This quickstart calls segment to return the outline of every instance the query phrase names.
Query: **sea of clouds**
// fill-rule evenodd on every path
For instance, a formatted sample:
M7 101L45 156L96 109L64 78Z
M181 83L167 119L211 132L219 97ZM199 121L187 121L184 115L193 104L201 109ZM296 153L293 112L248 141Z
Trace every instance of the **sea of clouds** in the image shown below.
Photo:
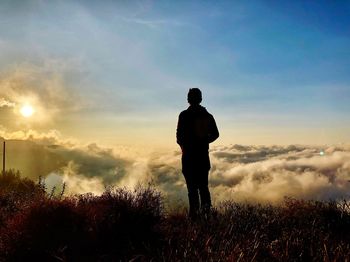
M210 152L212 167L209 178L209 182L214 202L228 200L267 203L279 203L286 197L321 200L349 198L350 182L350 148L346 146L327 146L321 147L296 145L284 146L256 146L230 145L213 147ZM149 175L155 180L155 184L172 197L184 197L186 193L184 181L181 175L179 152L169 152L168 154L158 155L150 159L148 167Z
M286 197L321 200L340 199L348 199L350 190L350 146L346 145L330 146L310 146L300 145L276 146L236 145L217 146L210 148L211 168L209 178L210 189L214 203L229 200L241 202L279 203ZM187 202L187 194L186 185L181 170L181 154L179 150L144 152L137 149L127 147L103 148L94 143L86 145L82 145L75 142L62 139L57 131L51 131L44 134L33 131L24 133L19 132L11 133L0 130L0 136L9 139L18 139L32 143L39 147L51 157L60 159L61 166L56 166L45 176L48 187L56 186L58 188L66 182L66 194L79 194L91 192L95 194L101 194L108 186L114 186L130 188L152 185L162 192L168 202L182 204Z

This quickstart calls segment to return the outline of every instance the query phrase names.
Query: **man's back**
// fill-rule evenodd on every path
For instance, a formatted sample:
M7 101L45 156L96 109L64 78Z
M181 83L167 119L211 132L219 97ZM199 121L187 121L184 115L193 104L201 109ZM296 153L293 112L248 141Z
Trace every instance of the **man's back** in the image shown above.
M200 105L191 105L188 109L181 112L179 118L177 129L177 142L181 147L185 151L190 152L208 150L209 144L218 138L219 134L215 121L212 115L208 113L206 109Z

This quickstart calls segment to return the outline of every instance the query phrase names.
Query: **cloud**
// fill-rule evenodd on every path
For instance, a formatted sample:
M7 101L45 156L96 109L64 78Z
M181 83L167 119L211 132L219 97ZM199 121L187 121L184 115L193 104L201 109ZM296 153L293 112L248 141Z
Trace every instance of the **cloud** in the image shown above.
M123 21L137 24L144 25L151 28L156 28L160 26L170 26L177 27L190 26L194 26L191 24L183 21L177 20L162 19L154 20L150 20L138 18L132 18L120 17Z
M54 185L59 191L63 183L67 184L66 193L71 194L76 194L92 192L96 194L102 193L107 186L134 187L138 185L144 185L152 180L149 174L149 160L144 151L134 148L130 148L123 146L113 148L104 148L99 146L95 143L83 144L75 140L63 138L59 131L55 130L51 130L47 132L40 132L35 130L21 131L10 131L0 126L0 143L5 137L7 152L7 168L14 168L20 170L22 175L37 181L41 175L45 180L49 191Z
M47 60L46 62L38 65L34 64L24 63L8 68L0 73L0 116L3 120L1 124L11 129L15 129L30 124L32 128L43 126L58 120L69 113L73 113L81 109L84 104L72 86L74 83L73 79L79 74L76 69L72 68L73 64L69 66L70 60L64 63L57 60ZM33 106L35 111L35 117L24 120L20 113L20 109L23 104L29 104Z
M8 140L9 162L16 168L24 170L23 174L37 180L39 174L45 176L49 185L59 187L64 181L67 185L67 192L71 194L92 192L99 195L107 186L130 187L152 184L164 194L168 203L175 205L187 202L187 191L185 181L181 172L181 155L179 151L172 151L142 152L131 147L103 148L94 143L84 145L72 140L63 139L58 131L52 130L46 133L42 133L32 130L26 133L22 132L6 132L0 129L0 136L18 140ZM253 146L232 145L228 146L218 146L211 149L210 153L212 166L209 178L210 189L214 203L226 200L266 203L279 203L286 197L293 197L307 199L324 200L344 198L348 200L350 189L350 146L345 145L320 147L299 145L283 146Z
M248 146L234 145L217 147L211 150L211 157L212 167L209 182L214 202L227 200L266 203L279 203L286 197L293 197L307 199L325 200L343 198L349 198L350 182L350 148L346 146L340 146L316 147L295 145L289 146ZM176 196L186 200L186 189L179 165L181 156L174 154L171 158L169 153L168 158L163 156L151 161L149 169L157 185L166 193L172 197Z
M16 104L12 102L7 100L4 98L0 98L0 108L3 107L14 107Z
M46 177L45 182L49 190L55 187L57 191L55 193L62 191L63 182L66 186L64 193L69 195L74 194L79 194L90 193L98 195L102 194L105 190L106 187L100 177L92 177L88 178L85 176L79 174L79 166L72 161L70 161L67 165L61 169L61 172L55 172L51 173Z
M295 146L283 147L279 146L269 147L255 147L251 147L247 150L239 150L233 147L213 149L213 169L211 173L211 183L213 186L213 190L219 199L229 197L235 200L243 201L244 200L260 202L280 202L285 196L309 199L328 200L342 197L347 198L350 187L350 171L349 167L350 159L350 150L346 147L327 147L323 148L317 147ZM324 151L324 155L319 153Z
M62 145L71 146L78 143L76 140L70 139L64 139L59 131L55 129L52 129L45 132L41 132L31 129L30 129L26 131L23 130L11 131L4 127L0 125L0 137L1 137L8 140L23 140L35 142L36 144L43 145L54 145L58 144Z

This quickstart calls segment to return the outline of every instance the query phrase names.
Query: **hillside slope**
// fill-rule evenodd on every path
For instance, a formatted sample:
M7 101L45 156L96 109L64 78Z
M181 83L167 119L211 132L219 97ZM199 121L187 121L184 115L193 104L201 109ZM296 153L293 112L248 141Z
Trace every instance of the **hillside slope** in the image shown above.
M240 204L232 202L222 203L210 216L194 221L190 221L183 210L168 212L163 208L161 195L151 188L139 188L132 192L117 188L108 190L101 196L94 196L89 194L72 197L54 197L44 192L41 185L37 185L29 180L23 179L13 172L8 172L0 178L0 260L5 261L169 261L323 261L344 261L350 258L350 216L348 203L321 202L286 199L283 205L277 206Z

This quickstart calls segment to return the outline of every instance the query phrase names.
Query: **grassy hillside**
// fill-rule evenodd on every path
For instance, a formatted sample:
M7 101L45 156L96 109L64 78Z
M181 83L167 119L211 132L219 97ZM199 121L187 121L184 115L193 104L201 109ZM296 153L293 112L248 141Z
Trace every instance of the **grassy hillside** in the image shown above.
M157 261L338 261L350 260L350 216L348 203L318 202L286 199L282 206L269 206L242 204L231 202L222 203L211 216L194 222L189 221L183 211L167 213L163 206L161 195L151 188L139 188L132 192L116 188L108 190L101 196L97 197L89 194L72 197L53 196L45 192L42 184L38 184L26 179L21 179L18 173L10 171L0 177L0 260L5 261Z

